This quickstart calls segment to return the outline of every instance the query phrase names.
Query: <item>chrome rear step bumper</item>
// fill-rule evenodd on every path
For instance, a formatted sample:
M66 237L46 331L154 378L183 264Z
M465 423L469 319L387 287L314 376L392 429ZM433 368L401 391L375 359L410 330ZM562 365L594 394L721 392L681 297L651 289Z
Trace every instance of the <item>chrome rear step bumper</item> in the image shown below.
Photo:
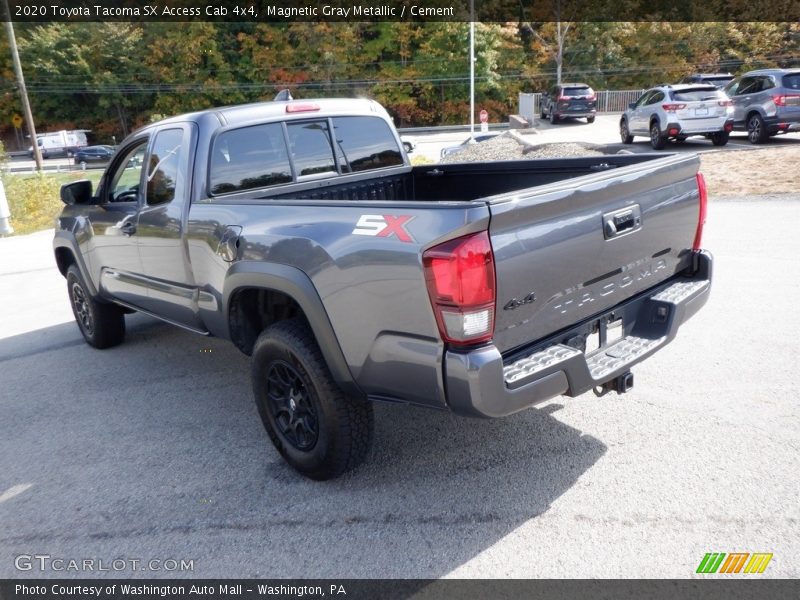
M694 275L676 277L607 311L512 356L504 360L495 346L487 346L468 352L447 351L445 355L445 372L448 403L455 412L472 416L495 417L507 415L559 395L576 396L597 387L621 375L671 341L675 336L681 324L697 312L707 301L711 288L712 258L708 252L697 253L696 269ZM584 353L587 334L603 323L622 318L623 336L590 353Z

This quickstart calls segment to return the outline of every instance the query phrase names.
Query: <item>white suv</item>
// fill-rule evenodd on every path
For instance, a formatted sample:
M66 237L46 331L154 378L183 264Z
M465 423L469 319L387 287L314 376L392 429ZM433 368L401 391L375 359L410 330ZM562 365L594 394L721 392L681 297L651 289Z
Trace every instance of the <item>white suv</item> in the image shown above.
M630 144L636 135L649 137L653 148L660 151L669 139L681 142L691 136L703 136L709 138L715 146L722 146L726 144L733 126L733 104L724 92L709 84L678 84L657 86L648 90L624 112L620 122L620 135L623 143Z

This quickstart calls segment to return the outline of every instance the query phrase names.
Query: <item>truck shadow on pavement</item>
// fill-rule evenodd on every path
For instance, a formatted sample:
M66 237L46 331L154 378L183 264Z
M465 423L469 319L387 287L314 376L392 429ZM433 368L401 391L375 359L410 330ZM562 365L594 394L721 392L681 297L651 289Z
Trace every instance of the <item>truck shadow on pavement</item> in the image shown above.
M193 573L137 573L133 576L425 578L445 576L489 549L522 526L540 519L605 453L606 445L554 418L561 405L553 403L500 420L472 420L430 410L376 404L375 444L365 465L335 481L322 483L306 480L287 467L270 444L257 415L250 388L249 361L228 342L195 336L140 315L127 316L128 336L124 345L101 352L84 345L73 322L0 340L0 367L5 377L0 409L8 435L0 437L0 494L15 486L29 486L19 495L0 502L0 548L6 556L36 551L69 558L96 557L182 558L195 560ZM561 545L555 538L544 547L518 549L530 555L531 564ZM31 576L15 572L12 560L0 562L0 577ZM96 573L41 573L61 577L100 576ZM503 576L484 568L470 576Z

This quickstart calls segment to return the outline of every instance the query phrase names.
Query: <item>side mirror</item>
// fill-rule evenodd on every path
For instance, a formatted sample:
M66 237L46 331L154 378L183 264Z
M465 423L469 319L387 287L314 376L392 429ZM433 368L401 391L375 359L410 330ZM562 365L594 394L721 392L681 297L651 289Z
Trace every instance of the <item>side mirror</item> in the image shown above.
M635 109L636 105L636 104L634 101L632 104L631 102L628 106L629 109Z
M92 197L92 182L89 180L80 180L78 181L62 185L60 191L60 196L63 203L67 205L85 204L89 203Z

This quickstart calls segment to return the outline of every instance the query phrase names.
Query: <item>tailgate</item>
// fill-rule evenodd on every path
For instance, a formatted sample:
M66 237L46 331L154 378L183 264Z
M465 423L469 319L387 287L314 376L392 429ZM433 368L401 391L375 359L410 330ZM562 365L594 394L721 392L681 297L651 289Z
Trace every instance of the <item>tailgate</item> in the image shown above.
M495 259L497 298L494 344L504 353L542 338L610 308L646 289L654 286L689 266L699 213L699 196L695 177L700 161L696 155L677 155L610 170L495 198L491 204L490 236Z

